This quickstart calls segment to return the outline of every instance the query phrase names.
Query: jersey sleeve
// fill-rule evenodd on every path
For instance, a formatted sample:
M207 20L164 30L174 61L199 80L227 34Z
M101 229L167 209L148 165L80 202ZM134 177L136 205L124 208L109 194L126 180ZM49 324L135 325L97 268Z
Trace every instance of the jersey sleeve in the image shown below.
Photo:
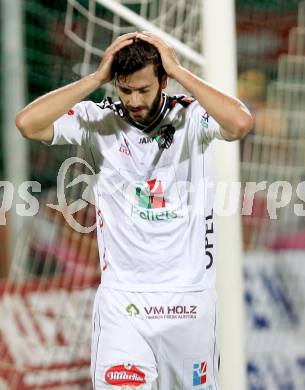
M54 122L54 134L53 139L50 145L64 145L69 144L81 146L85 144L90 127L90 120L88 112L88 105L91 102L81 102L72 107L69 111Z
M225 140L221 133L219 123L211 116L209 114L196 100L189 106L190 123L193 130L197 135L198 139L200 139L203 143L208 144L214 139Z

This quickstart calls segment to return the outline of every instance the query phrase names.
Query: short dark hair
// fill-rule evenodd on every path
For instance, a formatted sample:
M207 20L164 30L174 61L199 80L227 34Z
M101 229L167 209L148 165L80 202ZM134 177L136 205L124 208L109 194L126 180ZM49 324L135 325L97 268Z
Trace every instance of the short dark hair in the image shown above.
M112 65L111 74L112 78L116 77L117 78L122 77L120 76L126 77L131 74L142 69L150 64L154 65L154 72L158 79L161 83L162 78L166 73L163 67L161 57L156 47L149 43L145 41L140 39L136 39L133 43L124 47L115 54Z

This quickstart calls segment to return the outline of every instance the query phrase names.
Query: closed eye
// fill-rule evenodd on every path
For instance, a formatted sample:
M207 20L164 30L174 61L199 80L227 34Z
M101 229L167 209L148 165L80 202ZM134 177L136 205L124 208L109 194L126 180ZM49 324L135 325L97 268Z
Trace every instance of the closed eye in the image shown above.
M129 89L125 89L127 88L120 87L121 92L125 94L131 94L132 91Z

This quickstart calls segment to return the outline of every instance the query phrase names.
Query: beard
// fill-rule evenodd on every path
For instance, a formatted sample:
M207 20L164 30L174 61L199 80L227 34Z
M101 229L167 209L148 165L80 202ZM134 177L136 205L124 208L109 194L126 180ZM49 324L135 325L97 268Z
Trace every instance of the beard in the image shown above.
M162 97L162 88L160 85L159 88L153 101L150 106L143 106L139 107L139 108L147 110L147 111L146 115L142 117L134 118L132 114L132 107L124 105L123 101L121 99L121 103L128 116L130 119L143 125L147 125L152 122L160 110L160 108Z

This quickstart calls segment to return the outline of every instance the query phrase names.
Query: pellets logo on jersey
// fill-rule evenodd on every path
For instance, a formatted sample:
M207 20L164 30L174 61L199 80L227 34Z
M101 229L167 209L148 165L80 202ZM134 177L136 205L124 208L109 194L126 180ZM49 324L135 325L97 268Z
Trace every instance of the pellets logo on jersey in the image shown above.
M137 205L132 205L131 215L136 214L143 220L156 221L162 221L167 220L167 221L178 218L178 214L174 211L164 210L167 206L166 201L164 195L164 191L163 184L161 180L154 179L150 179L145 182L138 182L135 189L135 193L137 201Z
M205 361L200 363L195 363L193 366L193 386L197 386L200 385L205 384L207 380L207 361L206 363Z
M138 206L144 208L149 209L162 208L166 208L166 203L163 190L162 183L160 180L152 179L142 183L138 183L138 186L136 188L136 195L138 199Z
M145 377L145 373L143 373L140 369L133 365L125 365L121 365L113 366L106 371L105 376L105 380L108 384L116 386L131 386L136 387L146 383Z
M124 184L122 190L125 202L124 210L126 217L131 217L132 223L145 222L143 221L158 223L171 222L175 220L184 218L188 214L187 193L184 189L184 182L177 181L177 174L173 165L169 165L158 169L154 169L149 172L149 176L145 177L138 175L133 179L133 172L125 171L120 172L125 177L131 176L132 182Z

